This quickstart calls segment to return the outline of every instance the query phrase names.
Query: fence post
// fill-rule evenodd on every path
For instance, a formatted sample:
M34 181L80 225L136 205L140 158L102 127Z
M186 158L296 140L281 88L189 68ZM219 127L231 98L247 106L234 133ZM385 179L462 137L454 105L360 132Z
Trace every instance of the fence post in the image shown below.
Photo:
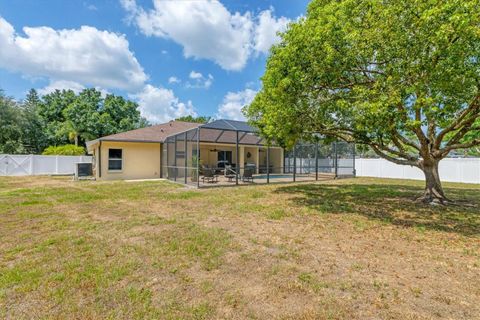
M35 157L32 153L30 156L29 154L30 160L30 165L29 172L30 170L29 174L31 175L34 175L34 161Z
M296 179L296 143L293 148L293 156L294 160L293 167L293 180L295 183Z
M239 132L240 131L236 130L236 171L235 182L237 186L239 183L239 176L241 168L240 164L239 149Z
M197 147L196 155L197 159L196 170L197 170L196 175L197 173L197 188L201 187L200 186L200 129L201 131L200 127L197 127L197 139L196 143ZM168 150L167 148L167 152L168 154Z
M337 141L334 142L335 156L335 179L339 178L338 177L338 154L337 145Z
M315 169L316 181L318 181L318 140L315 145Z
M177 170L178 172L177 163L177 135L175 135L174 138L174 173L175 171L174 177L174 181L178 180L177 179Z
M58 167L59 157L60 156L56 155L55 162L55 174L59 175L58 174Z
M184 137L184 167L185 165L184 172L184 182L186 185L188 181L187 177L188 173L188 144L187 140L188 136L187 137L187 132L185 132Z
M170 176L169 175L170 170L169 165L169 139L167 138L165 139L166 147L166 157L165 164L166 162L165 169L166 167L166 172L164 173L166 178L169 179ZM165 145L164 146L165 148Z
M356 146L357 145L353 144L353 176L355 179L356 175Z
M267 152L266 156L267 166L267 184L270 183L270 165L269 167L270 159L270 148L268 144L267 147Z

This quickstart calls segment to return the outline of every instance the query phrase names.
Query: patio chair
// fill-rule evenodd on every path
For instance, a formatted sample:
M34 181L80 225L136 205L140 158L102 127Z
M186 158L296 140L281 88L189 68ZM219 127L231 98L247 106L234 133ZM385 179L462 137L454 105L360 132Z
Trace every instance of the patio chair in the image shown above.
M235 179L237 174L235 170L234 171L231 165L226 165L225 168L224 175L228 180L228 182L233 182L233 179Z
M254 177L253 176L254 170L253 170L250 168L245 168L244 171L244 173L242 177L242 181L245 182L252 182L253 184L254 180L253 182Z
M199 168L200 174L201 175L203 175L205 171L208 171L209 170L209 166L207 165L200 164Z
M214 170L212 169L205 169L203 174L202 181L203 183L207 182L211 183L218 182L217 175L216 175Z

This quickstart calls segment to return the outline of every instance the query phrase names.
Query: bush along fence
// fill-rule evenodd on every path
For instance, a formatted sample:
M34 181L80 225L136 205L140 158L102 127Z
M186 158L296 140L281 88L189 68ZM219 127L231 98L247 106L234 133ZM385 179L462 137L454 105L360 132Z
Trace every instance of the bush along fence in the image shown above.
M92 162L92 156L72 156L50 155L18 155L0 154L0 176L16 176L39 175L73 175L75 172L75 164L81 162Z

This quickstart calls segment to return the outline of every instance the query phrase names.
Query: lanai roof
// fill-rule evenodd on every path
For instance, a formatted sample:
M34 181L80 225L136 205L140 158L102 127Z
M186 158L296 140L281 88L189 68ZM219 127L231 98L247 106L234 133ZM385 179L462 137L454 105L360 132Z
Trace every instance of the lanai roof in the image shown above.
M220 119L213 121L213 122L202 125L201 128L205 128L222 130L231 131L239 131L253 133L257 132L257 130L246 122L233 120Z
M200 135L199 142L206 143L231 144L237 144L237 134L238 136L238 143L248 145L264 145L264 139L257 134L257 130L246 122L241 121L220 119L221 120L216 120L210 123L200 125L198 129L200 129ZM166 141L172 143L176 135L177 139L183 140L186 133L187 140L192 141L197 141L197 128L193 128L183 132L172 134Z

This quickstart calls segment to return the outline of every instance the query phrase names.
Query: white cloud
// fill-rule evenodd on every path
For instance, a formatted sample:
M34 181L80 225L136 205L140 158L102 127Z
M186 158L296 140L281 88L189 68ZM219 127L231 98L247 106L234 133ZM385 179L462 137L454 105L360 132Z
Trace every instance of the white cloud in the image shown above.
M71 90L76 93L79 93L86 87L78 83L70 81L59 80L57 81L51 81L47 87L41 88L37 90L40 95L45 95L53 92L58 89L59 90ZM96 87L94 88L100 92L102 97L106 97L106 95L111 93L109 91L100 87Z
M221 2L212 0L198 1L174 1L152 0L155 8L146 10L136 4L135 0L120 0L128 14L127 21L135 24L144 35L171 39L182 46L185 57L212 60L226 70L242 70L253 52L267 52L271 44L278 40L274 33L283 28L288 19L283 17L276 19L271 14L272 9L261 12L257 18L249 11L242 13L229 11ZM273 34L272 39L266 38Z
M243 107L250 104L253 100L257 92L257 91L248 88L244 90L236 92L228 92L224 98L222 103L219 107L216 117L222 119L241 120L245 120L245 117L241 111Z
M169 77L168 82L169 84L173 84L180 83L181 81L181 80L174 76L170 76L172 77Z
M45 87L37 90L40 95L45 95L55 91L56 89L61 90L71 90L75 92L75 93L79 93L81 91L86 88L84 86L76 82L70 81L58 80L60 81L54 81L50 82L48 86Z
M17 34L12 25L0 16L0 67L31 77L47 78L53 83L60 81L80 84L84 86L96 86L104 88L117 88L132 91L141 89L147 79L145 72L129 48L129 44L125 36L111 32L99 30L93 27L83 26L79 29L69 29L55 30L49 27L23 27L24 36Z
M214 78L211 74L206 75L205 77L202 73L198 72L192 70L189 75L189 77L192 81L187 82L186 85L187 88L200 88L207 89L212 85Z
M47 27L28 27L22 28L25 36L17 34L12 25L0 17L0 67L22 74L27 77L48 79L49 83L46 87L37 90L43 95L57 90L70 89L77 93L87 87L94 87L102 92L103 97L109 92L105 88L122 89L130 93L129 97L137 101L142 115L154 123L164 122L186 115L197 115L191 101L181 102L172 90L153 86L146 83L148 78L140 64L129 49L129 44L125 36L110 32L102 31L92 27L84 26L79 29L57 30ZM173 76L169 78L169 83L179 83L180 79Z
M88 4L84 3L84 4L88 10L92 11L96 11L99 9L93 4Z
M179 100L174 94L172 90L152 86L147 84L141 92L130 96L134 99L138 101L139 107L143 116L153 123L162 123L179 117L188 115L197 116L191 101L186 102L188 103L180 102Z
M201 73L197 72L196 72L192 70L189 75L189 78L194 79L199 79L203 77L203 75Z
M258 18L258 22L255 29L254 40L254 49L258 52L264 53L268 53L271 46L277 43L280 39L277 33L282 32L286 30L288 24L291 20L287 18L283 17L276 19L272 14L273 9L267 10L261 12Z

